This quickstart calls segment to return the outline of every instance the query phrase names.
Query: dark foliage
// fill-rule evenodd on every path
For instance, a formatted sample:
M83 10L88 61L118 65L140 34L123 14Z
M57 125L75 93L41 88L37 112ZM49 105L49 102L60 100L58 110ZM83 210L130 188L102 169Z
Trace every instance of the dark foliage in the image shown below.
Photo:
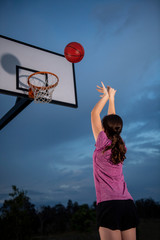
M84 205L81 205L77 211L72 215L71 222L71 226L73 230L83 231L87 231L91 230L92 225L94 224L96 220L95 211L94 209L90 209L88 205L86 204L82 204Z
M155 202L153 199L140 199L135 202L138 212L139 216L142 218L160 218L160 204Z
M96 226L96 202L90 207L86 204L80 205L76 202L74 203L69 199L66 207L61 204L58 204L53 207L48 206L44 206L38 211L36 211L34 205L30 203L30 199L26 196L26 192L19 190L16 186L12 186L13 192L9 194L10 198L9 200L5 200L2 207L0 209L0 233L1 239L6 240L27 240L31 239L31 236L40 235L45 235L43 236L51 235L56 233L69 232L74 231L85 232L95 230ZM140 218L160 218L160 204L151 199L142 199L135 202L138 212Z
M49 207L51 206L45 207L45 206L40 209L42 210L38 213L37 214L39 218L40 222L40 226L39 230L40 234L45 235L51 234L59 232L63 232L66 230L67 224L66 226L67 220L67 212L65 208L62 204L58 204L54 207Z
M16 186L12 186L13 191L14 192L8 195L12 198L8 200L5 200L3 205L0 209L1 214L0 217L0 233L1 239L6 240L15 240L13 239L20 240L24 240L29 238L35 232L38 227L38 220L34 206L34 205L29 202L29 199L24 191L19 191L19 190Z

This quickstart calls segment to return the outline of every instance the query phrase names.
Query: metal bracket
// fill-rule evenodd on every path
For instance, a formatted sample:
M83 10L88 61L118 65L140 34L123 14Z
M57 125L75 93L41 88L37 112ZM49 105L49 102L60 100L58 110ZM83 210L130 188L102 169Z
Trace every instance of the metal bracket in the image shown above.
M0 120L0 131L3 128L14 118L25 108L34 100L31 100L27 98L23 98L17 97L15 104Z

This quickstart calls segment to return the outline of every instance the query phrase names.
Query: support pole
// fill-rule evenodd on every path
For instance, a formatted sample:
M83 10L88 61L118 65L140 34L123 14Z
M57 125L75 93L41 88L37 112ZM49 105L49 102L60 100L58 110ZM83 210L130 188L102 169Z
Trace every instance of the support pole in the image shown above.
M34 100L29 100L31 99L17 97L15 104L0 120L0 131L3 128L14 118L25 108Z

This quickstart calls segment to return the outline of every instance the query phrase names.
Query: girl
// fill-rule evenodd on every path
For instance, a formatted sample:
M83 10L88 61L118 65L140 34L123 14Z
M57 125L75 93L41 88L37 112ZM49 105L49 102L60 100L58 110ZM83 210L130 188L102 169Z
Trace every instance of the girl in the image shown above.
M97 215L97 222L100 236L101 240L136 240L136 227L138 223L138 219L135 205L132 197L128 191L127 186L125 182L122 168L123 162L125 158L126 148L124 143L120 135L123 125L122 119L115 113L115 106L114 101L116 90L110 87L106 88L102 82L102 87L96 86L99 88L97 89L102 95L100 101L96 104L91 113L91 121L93 134L96 142L96 148L93 155L93 168L95 187L96 191L97 205L96 209ZM101 121L100 114L105 105L108 100L109 100L108 114Z

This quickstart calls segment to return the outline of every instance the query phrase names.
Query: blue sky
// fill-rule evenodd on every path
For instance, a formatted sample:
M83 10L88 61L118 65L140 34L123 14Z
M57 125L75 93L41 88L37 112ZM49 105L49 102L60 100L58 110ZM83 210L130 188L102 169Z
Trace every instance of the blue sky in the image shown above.
M160 43L160 2L156 0L87 0L83 1L69 0L24 1L16 0L1 0L0 15L0 34L20 41L63 54L64 48L69 42L76 41L81 43L85 50L85 56L83 60L75 65L78 100L78 109L49 104L45 105L32 103L0 132L0 204L7 198L13 184L22 189L27 190L32 202L38 205L47 204L53 205L58 202L66 204L69 199L82 203L92 204L96 199L93 180L92 157L95 143L92 134L90 120L90 113L93 107L99 99L96 87L101 81L117 89L116 98L116 112L123 118L124 126L122 135L128 150L124 166L124 175L129 191L135 200L150 197L160 202L160 155L159 151L160 135ZM0 117L14 105L16 98L12 96L7 96L0 94ZM107 105L103 112L102 116L107 113Z

